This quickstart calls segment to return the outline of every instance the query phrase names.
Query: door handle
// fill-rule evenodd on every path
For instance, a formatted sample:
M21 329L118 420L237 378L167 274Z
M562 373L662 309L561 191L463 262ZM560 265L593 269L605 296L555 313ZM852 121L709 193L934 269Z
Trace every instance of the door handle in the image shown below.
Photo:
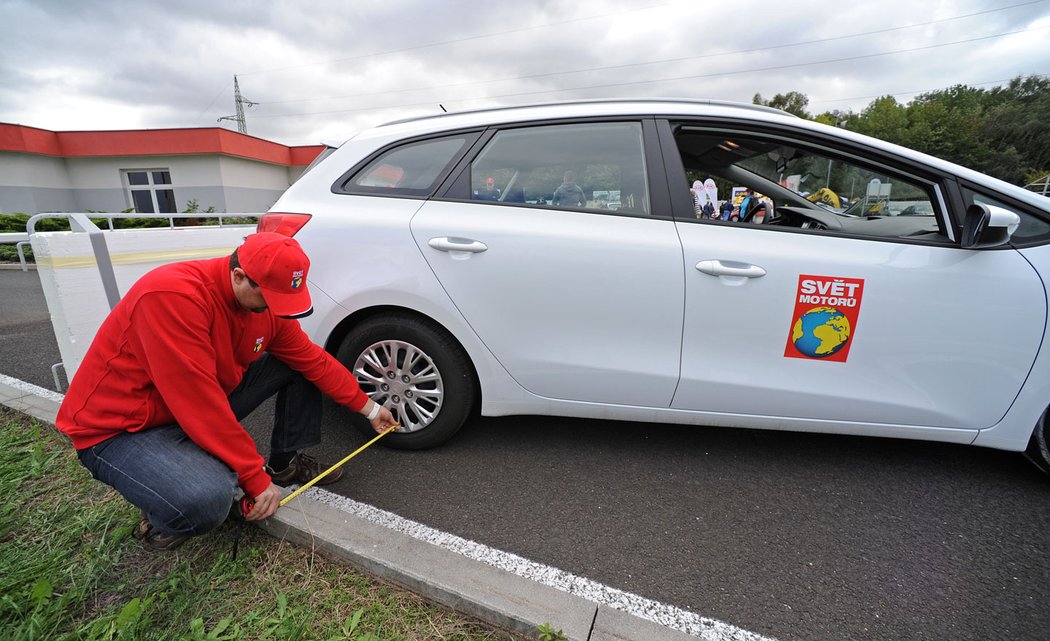
M464 238L452 237L434 237L427 242L429 246L440 251L453 252L458 252L479 253L487 250L487 246L479 241Z
M695 266L696 269L706 274L717 276L728 276L750 278L758 278L767 274L766 270L760 266L732 261L726 261L713 259L699 261Z

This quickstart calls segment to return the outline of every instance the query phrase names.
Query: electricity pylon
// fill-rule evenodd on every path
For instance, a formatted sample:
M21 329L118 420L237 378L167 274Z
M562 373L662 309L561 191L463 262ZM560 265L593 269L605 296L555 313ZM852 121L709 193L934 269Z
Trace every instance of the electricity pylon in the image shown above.
M239 87L237 76L235 74L234 78L235 100L235 105L236 111L235 115L225 116L218 118L217 122L228 120L235 121L239 132L243 134L247 134L247 129L245 115L245 107L251 107L258 104L242 97Z

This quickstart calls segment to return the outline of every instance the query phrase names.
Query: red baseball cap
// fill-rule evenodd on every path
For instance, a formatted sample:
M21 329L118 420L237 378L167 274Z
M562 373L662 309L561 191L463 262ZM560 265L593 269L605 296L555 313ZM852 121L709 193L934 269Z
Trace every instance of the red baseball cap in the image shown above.
M312 304L306 280L310 264L309 260L297 241L290 237L272 232L259 232L246 237L244 243L236 250L241 267L251 280L257 284L270 310L277 316L290 317L302 317L312 312Z

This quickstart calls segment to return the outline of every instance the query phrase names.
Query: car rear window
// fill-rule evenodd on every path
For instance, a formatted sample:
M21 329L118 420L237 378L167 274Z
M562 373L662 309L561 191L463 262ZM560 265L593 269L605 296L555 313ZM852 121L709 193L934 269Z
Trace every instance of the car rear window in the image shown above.
M449 168L472 141L476 138L478 134L466 134L412 142L383 151L359 170L353 171L349 179L342 182L341 190L346 193L377 195L424 196L431 193Z

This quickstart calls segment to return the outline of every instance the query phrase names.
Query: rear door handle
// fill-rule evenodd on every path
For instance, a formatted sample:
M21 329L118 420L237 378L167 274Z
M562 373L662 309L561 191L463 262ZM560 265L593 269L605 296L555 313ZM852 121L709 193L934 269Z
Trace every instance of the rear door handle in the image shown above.
M479 253L487 250L487 246L481 242L465 238L451 237L434 237L427 242L429 246L440 251L451 252L458 252Z
M758 278L766 275L766 270L760 266L732 261L726 261L715 259L709 259L698 262L695 266L696 269L706 274L717 276L726 276L750 278Z

